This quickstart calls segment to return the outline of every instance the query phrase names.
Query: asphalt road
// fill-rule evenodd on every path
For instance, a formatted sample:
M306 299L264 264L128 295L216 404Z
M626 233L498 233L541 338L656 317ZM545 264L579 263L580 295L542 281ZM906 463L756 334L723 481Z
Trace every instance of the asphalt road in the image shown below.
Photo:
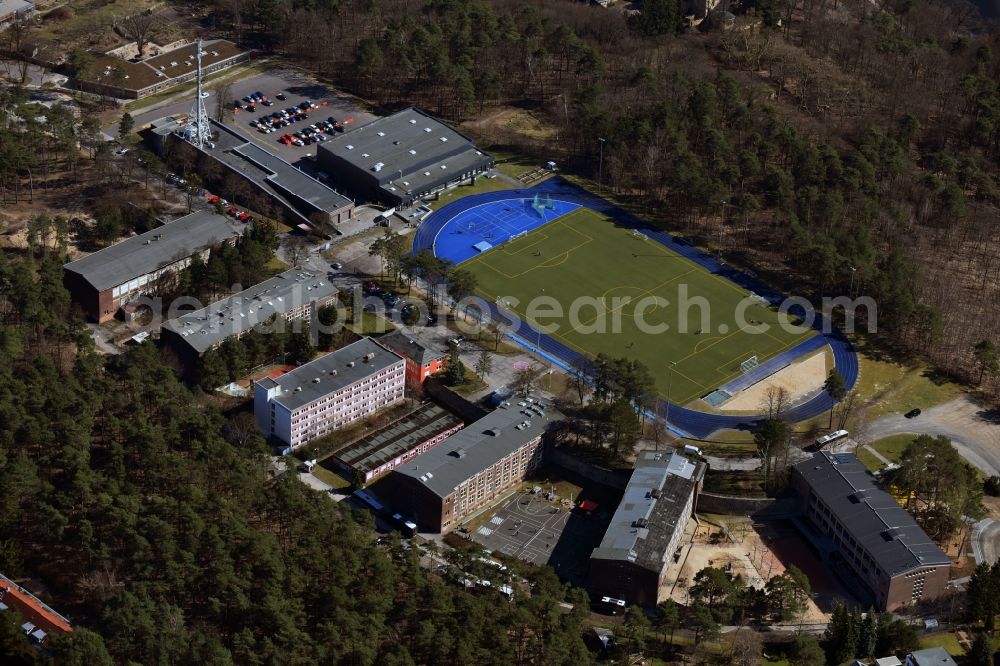
M976 563L986 563L991 564L997 561L1000 550L1000 522L993 519L985 519L975 524L971 539Z
M892 435L913 433L946 436L951 440L956 449L968 462L988 475L1000 475L1000 413L985 409L963 396L949 402L923 410L921 415L909 420L900 414L884 416L871 422L863 429L866 441L873 441Z

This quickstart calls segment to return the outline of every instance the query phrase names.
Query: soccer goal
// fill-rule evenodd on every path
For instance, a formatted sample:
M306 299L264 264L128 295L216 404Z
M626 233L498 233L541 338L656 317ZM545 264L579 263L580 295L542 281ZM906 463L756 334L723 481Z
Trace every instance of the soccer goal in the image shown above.
M544 210L553 210L555 207L551 196L539 194L536 194L533 199L531 206L539 215L544 215Z
M632 230L632 234L634 238L642 240L648 240L648 237L643 233L637 230Z
M526 236L528 232L525 230L511 235L506 242L512 242L522 237Z
M740 363L741 373L746 374L755 368L759 366L758 356L754 355Z

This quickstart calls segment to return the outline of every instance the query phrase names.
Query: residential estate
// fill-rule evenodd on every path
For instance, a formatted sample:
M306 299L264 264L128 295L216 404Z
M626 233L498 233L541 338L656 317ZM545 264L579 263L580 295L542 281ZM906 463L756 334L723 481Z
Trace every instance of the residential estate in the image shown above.
M242 232L242 225L212 211L197 211L144 233L129 238L89 255L66 264L64 268L64 282L74 301L80 305L91 319L103 323L111 320L122 306L142 295L156 294L158 280L167 273L174 273L187 267L196 254L206 259L210 249L223 243L234 243Z
M416 200L483 173L493 166L493 158L477 148L471 139L414 106L352 130L320 145L317 152L317 163L337 182L353 193L358 200L376 201L389 206L408 207Z
M267 438L272 437L283 444L286 451L291 451L317 438L403 400L405 381L405 364L402 358L377 344L370 338L364 338L303 365L275 379L265 378L254 382L254 410L260 432Z
M854 454L819 452L809 459L793 466L791 484L802 499L803 512L808 523L807 536L841 573L856 580L859 588L867 592L877 610L893 612L921 601L934 599L944 594L949 577L950 559L925 533L906 510L890 494L879 488L873 477Z
M563 417L555 408L541 401L526 399L514 405L508 403L456 433L428 451L391 471L376 487L394 506L405 507L409 517L427 531L443 533L457 527L464 517L493 502L506 491L522 481L541 465L546 436Z
M704 462L693 462L678 453L643 451L638 458L622 499L600 544L591 554L589 587L596 597L606 596L633 604L650 607L657 605L665 593L664 585L667 568L678 549L687 524L693 513L707 467Z

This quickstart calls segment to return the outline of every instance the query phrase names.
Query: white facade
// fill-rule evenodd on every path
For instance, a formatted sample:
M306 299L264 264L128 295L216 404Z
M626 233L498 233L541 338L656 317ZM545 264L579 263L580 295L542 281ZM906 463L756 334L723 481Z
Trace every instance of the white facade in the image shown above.
M302 404L290 407L280 398L290 396L271 380L263 380L255 383L255 413L260 430L266 437L273 435L288 445L290 450L298 448L311 440L325 435L377 411L401 401L404 397L405 375L405 364L402 358L396 357L396 361L385 367L373 367L371 373L346 386L331 387L331 391Z

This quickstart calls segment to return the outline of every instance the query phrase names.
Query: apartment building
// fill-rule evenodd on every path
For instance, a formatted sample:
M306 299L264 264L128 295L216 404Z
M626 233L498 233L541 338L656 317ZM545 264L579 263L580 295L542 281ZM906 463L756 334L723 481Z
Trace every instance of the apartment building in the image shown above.
M226 242L234 243L241 233L243 226L211 211L198 211L139 235L134 236L64 265L64 282L74 301L82 307L90 318L101 323L111 320L122 306L143 295L155 294L161 276L187 268L196 253L206 259L211 248Z
M463 421L435 403L425 403L412 412L394 422L351 443L334 453L329 460L346 472L360 485L369 483L438 445L463 427Z
M521 482L541 465L546 436L563 417L556 409L542 402L525 400L515 405L505 405L456 433L425 453L394 469L377 486L378 494L423 528L435 532L446 532L457 527L463 519L496 499L510 488Z
M687 524L693 513L706 469L705 463L690 461L678 453L644 451L638 458L622 499L599 546L591 554L589 586L595 596L624 600L628 605L656 606L667 591L665 576L670 561L678 550Z
M208 350L216 348L229 337L238 337L276 317L286 321L311 318L313 311L336 301L338 291L322 272L295 268L287 271L199 310L187 313L163 323L160 340L172 348L187 367Z
M820 551L828 553L835 570L845 571L871 598L871 602L877 610L893 612L904 607L941 596L946 589L951 561L917 524L911 515L888 493L879 488L871 475L854 454L819 452L810 459L793 466L791 484L802 499L802 509L806 519L805 535L816 544Z
M422 385L427 378L443 370L447 360L447 355L445 351L432 349L419 340L406 334L401 329L383 336L378 339L379 344L400 355L406 359L406 371L407 381L410 386L418 387Z
M285 445L285 451L289 452L316 438L320 437L403 400L405 381L405 365L402 358L378 345L368 337L358 341L299 367L276 379L264 378L254 383L254 408L258 426L264 437L272 437Z

